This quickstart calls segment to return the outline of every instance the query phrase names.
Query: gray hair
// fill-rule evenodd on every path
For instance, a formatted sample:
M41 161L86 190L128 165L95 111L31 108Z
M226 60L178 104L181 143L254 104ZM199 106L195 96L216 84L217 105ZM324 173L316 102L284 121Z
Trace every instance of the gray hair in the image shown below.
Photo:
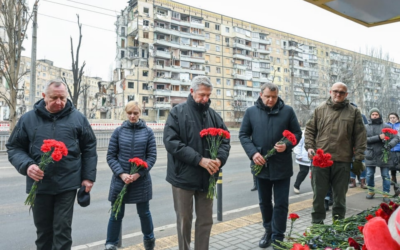
M67 86L62 80L58 79L53 79L47 82L46 83L44 87L45 87L44 89L44 93L47 94L48 92L49 87L50 85L54 85L55 87L59 87L60 85L64 85L64 86L66 90L67 91L68 91L68 87Z
M197 91L200 85L203 85L211 89L212 91L213 86L210 80L207 76L197 76L192 79L191 90L192 88L195 93Z
M270 91L277 91L279 94L279 90L278 86L272 83L266 83L262 85L261 88L261 92L262 94L267 87Z

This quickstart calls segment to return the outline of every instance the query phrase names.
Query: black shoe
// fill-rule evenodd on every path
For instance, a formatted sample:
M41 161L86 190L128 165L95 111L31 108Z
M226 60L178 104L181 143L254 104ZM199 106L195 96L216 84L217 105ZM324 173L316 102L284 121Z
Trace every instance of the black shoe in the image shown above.
M257 190L257 186L255 184L251 189L251 191L256 191Z
M283 243L283 238L282 240L278 240L276 238L273 242L273 249L276 250L282 250L280 249L284 248L281 244L282 241Z
M117 247L113 245L106 245L105 250L117 250Z
M148 240L144 240L144 246L145 250L154 250L155 244L155 238Z
M326 211L329 211L329 200L324 200L324 206Z
M270 233L265 232L265 233L259 242L259 247L262 248L266 248L270 246L272 242L271 236L273 235Z

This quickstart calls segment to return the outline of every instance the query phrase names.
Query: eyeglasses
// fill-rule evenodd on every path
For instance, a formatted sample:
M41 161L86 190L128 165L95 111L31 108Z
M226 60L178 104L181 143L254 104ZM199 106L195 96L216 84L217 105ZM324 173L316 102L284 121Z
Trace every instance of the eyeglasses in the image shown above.
M335 90L332 90L332 92L336 95L345 95L347 92Z

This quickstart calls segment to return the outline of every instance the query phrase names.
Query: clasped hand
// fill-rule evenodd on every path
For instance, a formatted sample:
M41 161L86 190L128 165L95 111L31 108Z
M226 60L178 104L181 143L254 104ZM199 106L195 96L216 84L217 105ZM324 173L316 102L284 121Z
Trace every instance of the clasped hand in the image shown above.
M217 158L218 159L214 160L207 158L202 158L199 164L202 167L206 169L209 173L211 175L215 174L219 169L221 165L221 161Z
M137 180L140 176L140 174L136 173L132 175L126 174L127 173L123 173L119 175L121 176L120 177L125 184L129 184Z

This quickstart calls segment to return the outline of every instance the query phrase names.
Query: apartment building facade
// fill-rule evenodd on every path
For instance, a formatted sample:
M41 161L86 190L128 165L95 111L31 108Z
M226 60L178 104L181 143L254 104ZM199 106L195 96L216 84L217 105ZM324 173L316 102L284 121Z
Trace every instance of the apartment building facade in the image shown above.
M309 116L311 111L328 97L331 84L336 81L342 81L351 85L350 99L360 104L364 110L373 105L379 105L373 100L368 104L371 93L363 87L371 75L386 74L383 78L374 77L374 81L386 78L388 87L393 90L400 84L398 74L400 65L350 51L302 37L297 36L183 4L167 0L131 0L116 20L117 40L117 51L116 67L114 71L114 103L119 111L114 115L121 117L124 105L132 99L144 105L143 119L153 122L164 122L171 108L179 103L184 102L189 94L191 80L197 75L208 75L214 86L211 106L219 113L227 123L234 124L240 123L245 110L254 104L260 94L260 87L263 83L272 82L278 85L281 98L288 104L293 106L304 122ZM373 61L385 69L372 70L370 65ZM374 90L372 99L380 100L381 92ZM391 108L397 108L398 104L397 98Z
M65 78L72 92L73 90L73 77L72 72L73 71L54 66L53 61L46 59L37 60L36 65L36 87L35 102L41 99L46 84L49 80ZM21 58L20 71L21 78L18 84L17 103L17 112L19 116L32 109L34 103L30 103L29 97L30 93L30 80L31 58L22 56ZM101 104L99 85L102 79L98 77L91 77L83 76L82 83L80 84L86 88L86 92L87 110L88 118L101 118ZM0 121L8 120L9 113L9 109L4 100L0 100ZM83 113L84 104L85 98L83 93L79 96L77 109ZM3 81L3 85L1 91L7 92L7 90L4 78Z

